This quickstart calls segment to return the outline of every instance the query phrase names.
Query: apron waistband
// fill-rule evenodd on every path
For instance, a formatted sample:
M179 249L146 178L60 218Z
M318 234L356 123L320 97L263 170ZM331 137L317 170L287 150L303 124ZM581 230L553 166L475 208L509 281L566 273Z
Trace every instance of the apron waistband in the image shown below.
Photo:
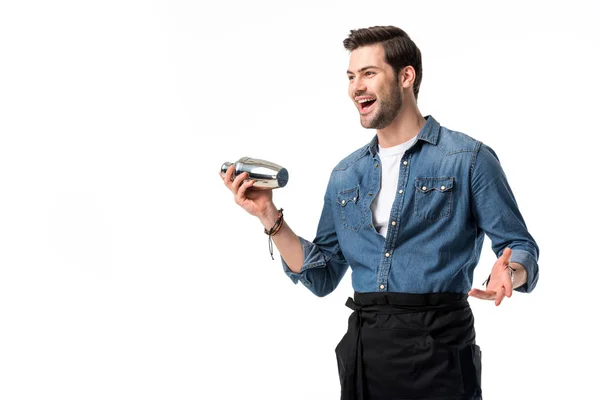
M363 353L361 338L362 313L385 314L404 314L439 310L448 311L461 309L469 306L466 294L458 293L432 293L422 294L400 293L361 293L355 292L353 300L350 296L345 305L354 311L349 320L348 339L356 345L349 346L349 364L345 370L345 383L342 388L342 400L365 400L365 390L363 380L363 369L362 365Z

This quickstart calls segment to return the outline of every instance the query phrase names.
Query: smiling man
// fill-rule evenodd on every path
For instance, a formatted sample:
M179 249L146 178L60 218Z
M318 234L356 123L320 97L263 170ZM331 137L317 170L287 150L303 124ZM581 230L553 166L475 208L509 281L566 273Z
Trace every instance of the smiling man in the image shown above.
M481 399L481 351L475 340L474 319L467 299L469 295L500 303L514 291L531 292L537 283L539 249L527 228L497 157L492 149L474 138L441 126L432 116L422 117L417 104L422 71L420 51L406 33L397 27L388 26L353 30L343 44L350 53L348 94L358 110L362 127L377 130L371 142L346 157L331 172L316 236L313 242L297 236L283 220L283 213L273 204L271 191L254 190L245 173L233 179L233 168L224 177L225 185L233 192L236 203L259 218L281 253L284 270L294 283L300 282L318 296L325 296L334 290L348 269L352 268L352 283L355 293L345 304L355 311L350 315L348 331L336 348L343 400L374 400L419 399L472 400ZM478 263L485 234L489 237L498 260L492 267L485 290L472 289L474 270Z

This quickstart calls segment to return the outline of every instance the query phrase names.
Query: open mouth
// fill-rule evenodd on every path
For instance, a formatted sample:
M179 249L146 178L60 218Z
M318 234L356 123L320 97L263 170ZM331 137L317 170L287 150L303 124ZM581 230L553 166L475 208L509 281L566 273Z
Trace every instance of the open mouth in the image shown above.
M376 99L360 99L362 100L358 100L359 108L360 112L363 114L368 113L372 108L376 101Z

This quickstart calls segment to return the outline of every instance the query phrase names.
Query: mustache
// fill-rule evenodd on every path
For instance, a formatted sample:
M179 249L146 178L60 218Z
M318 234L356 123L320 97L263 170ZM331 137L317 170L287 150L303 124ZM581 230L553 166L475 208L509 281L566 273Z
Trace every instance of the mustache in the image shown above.
M359 92L355 92L353 96L355 98L359 96L370 96L375 97L375 95L373 94L371 94L367 92L362 92L363 91Z

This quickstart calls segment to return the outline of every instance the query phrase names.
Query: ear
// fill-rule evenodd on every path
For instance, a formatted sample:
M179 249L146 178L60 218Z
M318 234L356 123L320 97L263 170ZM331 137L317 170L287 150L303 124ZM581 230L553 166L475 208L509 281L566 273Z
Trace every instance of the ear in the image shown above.
M409 65L401 69L398 73L398 80L399 84L402 89L406 89L412 87L413 84L415 79L416 75L415 71L413 67Z

